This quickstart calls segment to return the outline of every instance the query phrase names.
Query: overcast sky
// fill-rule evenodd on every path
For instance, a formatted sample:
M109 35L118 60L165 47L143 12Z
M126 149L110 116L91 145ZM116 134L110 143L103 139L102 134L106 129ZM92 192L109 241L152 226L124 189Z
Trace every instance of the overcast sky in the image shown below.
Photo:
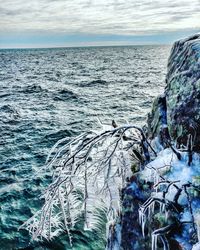
M196 32L200 32L200 0L0 0L0 47L41 47L64 46L104 45L136 44L170 43L176 39Z

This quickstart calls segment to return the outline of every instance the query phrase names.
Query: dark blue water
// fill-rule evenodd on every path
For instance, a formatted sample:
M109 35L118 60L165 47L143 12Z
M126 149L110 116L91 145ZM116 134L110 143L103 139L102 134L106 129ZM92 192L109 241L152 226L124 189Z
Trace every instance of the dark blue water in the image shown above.
M110 121L114 119L119 122L129 122L140 125L145 123L146 115L150 109L154 97L161 93L164 87L167 60L170 48L166 46L133 46L129 47L117 47L49 49L5 50L0 50L0 206L0 250L21 249L69 249L66 236L64 235L50 243L30 243L28 233L24 230L18 231L18 227L34 213L41 206L42 202L38 197L51 178L46 173L41 173L39 177L34 174L44 164L46 155L55 142L63 137L71 137L96 126L95 122L97 117L104 121ZM96 233L83 232L79 224L74 234L74 250L104 249L104 231Z

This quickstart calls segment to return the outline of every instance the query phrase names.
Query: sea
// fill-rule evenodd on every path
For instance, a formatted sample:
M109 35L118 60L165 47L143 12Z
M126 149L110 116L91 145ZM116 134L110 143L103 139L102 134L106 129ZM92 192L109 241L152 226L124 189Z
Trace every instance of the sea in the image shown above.
M51 181L51 174L38 172L45 163L46 156L53 145L60 139L64 137L73 137L97 127L97 118L106 123L111 123L113 119L119 124L129 123L141 126L145 124L148 113L156 96L163 92L165 85L165 77L167 69L167 62L170 51L170 46L159 45L145 46L88 47L79 48L21 49L0 50L0 250L17 250L21 249L32 250L53 249L57 250L70 249L66 233L50 242L46 241L34 242L27 231L18 228L39 209L43 203L40 195ZM85 232L79 224L73 232L73 250L103 250L105 246L105 228L100 232Z

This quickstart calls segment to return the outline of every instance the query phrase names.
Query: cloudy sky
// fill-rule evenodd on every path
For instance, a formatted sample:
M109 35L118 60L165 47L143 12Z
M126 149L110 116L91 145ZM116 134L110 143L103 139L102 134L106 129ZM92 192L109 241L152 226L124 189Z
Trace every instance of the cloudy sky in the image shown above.
M200 0L0 0L0 48L11 47L43 47L66 46L105 45L141 44L170 43L176 39L196 32L200 32Z

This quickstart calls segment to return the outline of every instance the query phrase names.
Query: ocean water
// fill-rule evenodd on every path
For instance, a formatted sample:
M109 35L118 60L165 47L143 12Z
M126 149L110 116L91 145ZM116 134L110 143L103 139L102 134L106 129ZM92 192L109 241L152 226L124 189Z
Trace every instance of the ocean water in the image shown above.
M19 226L41 207L43 201L38 197L50 181L50 174L43 173L36 175L37 171L44 163L48 152L55 142L63 137L71 137L95 127L97 117L106 122L111 122L112 118L121 123L128 122L139 125L145 124L146 115L150 110L154 97L163 91L165 84L165 79L167 60L170 50L170 46L130 46L126 47L99 47L77 48L41 49L11 50L0 50L0 250L23 249L70 249L65 233L60 237L51 242L31 242L28 233L24 230L18 230ZM99 250L104 249L105 239L105 229L100 232L84 232L78 224L74 234L74 250Z

